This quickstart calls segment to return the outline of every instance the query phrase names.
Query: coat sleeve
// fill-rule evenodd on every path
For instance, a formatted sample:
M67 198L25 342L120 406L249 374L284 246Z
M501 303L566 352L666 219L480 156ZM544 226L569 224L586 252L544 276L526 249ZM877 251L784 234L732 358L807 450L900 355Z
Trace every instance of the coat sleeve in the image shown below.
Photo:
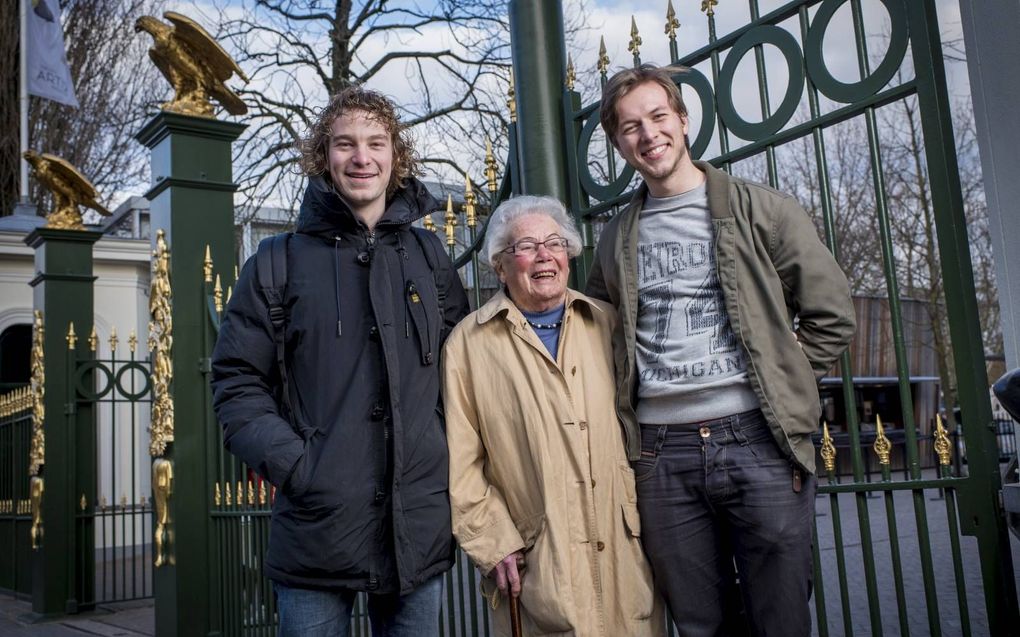
M462 331L455 331L445 347L442 366L449 457L449 488L452 518L452 530L461 547L484 574L490 573L497 563L515 551L524 549L525 544L512 518L501 491L486 478L487 452L479 428L479 420L474 399L478 394L472 384L471 376L465 368L465 345Z
M846 276L826 246L820 241L812 221L804 209L792 197L785 197L779 214L774 222L771 245L773 263L782 281L787 304L794 312L797 319L797 338L817 377L823 376L845 350L853 338L856 326L854 308Z
M282 415L275 394L279 383L273 329L263 297L257 287L256 261L253 257L244 266L224 315L212 356L212 375L213 407L224 432L224 447L279 489L284 486L304 452L304 441Z
M446 285L447 293L443 309L443 325L442 336L443 342L454 328L470 311L470 304L462 282L458 273L451 262L449 268L445 269L447 278ZM440 252L445 255L444 251Z

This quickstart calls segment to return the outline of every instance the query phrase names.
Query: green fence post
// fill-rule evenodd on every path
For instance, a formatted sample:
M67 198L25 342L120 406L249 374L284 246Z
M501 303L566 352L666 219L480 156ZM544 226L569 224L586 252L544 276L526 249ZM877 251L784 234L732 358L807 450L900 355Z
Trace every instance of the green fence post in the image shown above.
M44 327L43 358L45 373L42 466L37 473L43 485L41 504L42 537L38 547L32 551L32 612L43 617L79 612L81 602L91 602L95 597L89 592L93 578L87 570L89 560L79 561L74 557L83 555L76 520L78 506L79 468L87 470L91 463L82 464L76 441L78 420L75 413L74 387L75 361L91 356L85 337L75 342L66 338L72 322L78 335L87 337L93 324L93 289L92 248L101 235L97 232L43 228L38 228L25 237L25 243L34 249L36 276L30 283L33 288L33 307L41 314Z
M151 233L154 247L160 230L169 249L168 268L173 347L167 352L173 379L168 392L173 409L172 430L162 433L151 451L157 463L168 462L172 470L165 562L155 569L156 636L219 634L219 614L211 584L217 557L210 516L214 477L211 468L219 448L218 426L210 420L206 389L209 354L204 344L204 332L208 327L203 265L207 244L214 262L221 265L223 285L232 285L234 256L233 195L237 185L232 182L231 143L241 134L244 125L162 111L151 119L136 136L151 152L152 188L144 195L151 201ZM154 359L154 374L159 374L159 363ZM157 510L160 498L156 491Z
M1001 480L999 474L997 441L991 414L988 379L986 371L957 159L953 141L952 124L937 17L934 2L927 0L923 2L908 2L912 51L922 112L922 123L942 267L949 325L952 342L969 471L972 478L963 488L959 504L962 533L977 537L990 633L996 635L1020 635L1020 621L1009 539L1001 503Z

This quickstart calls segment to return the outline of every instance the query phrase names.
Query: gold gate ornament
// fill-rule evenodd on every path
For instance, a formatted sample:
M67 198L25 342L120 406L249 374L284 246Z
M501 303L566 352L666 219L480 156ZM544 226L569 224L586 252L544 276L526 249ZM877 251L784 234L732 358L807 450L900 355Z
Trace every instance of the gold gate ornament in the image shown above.
M33 476L30 481L30 497L32 521L30 530L31 546L33 550L37 550L41 546L43 535L42 512L41 508L44 489L44 482L42 477L38 476Z
M156 524L154 533L155 561L154 566L158 568L166 564L174 564L174 558L171 549L173 538L173 533L171 529L170 506L170 498L172 494L173 470L171 461L164 458L158 458L153 462L152 471L152 482L155 496Z

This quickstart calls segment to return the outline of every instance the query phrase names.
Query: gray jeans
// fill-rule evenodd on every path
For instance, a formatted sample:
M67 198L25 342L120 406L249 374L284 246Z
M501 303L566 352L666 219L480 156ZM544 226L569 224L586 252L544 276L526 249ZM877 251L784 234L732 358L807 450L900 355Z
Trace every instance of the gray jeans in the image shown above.
M727 597L727 589L732 587L734 562L750 634L764 636L805 637L811 634L810 608L815 477L797 468L780 451L759 409L702 423L679 425L642 425L641 458L634 463L644 549L650 559L657 586L666 600L681 637L712 637L743 632L734 629L733 608Z

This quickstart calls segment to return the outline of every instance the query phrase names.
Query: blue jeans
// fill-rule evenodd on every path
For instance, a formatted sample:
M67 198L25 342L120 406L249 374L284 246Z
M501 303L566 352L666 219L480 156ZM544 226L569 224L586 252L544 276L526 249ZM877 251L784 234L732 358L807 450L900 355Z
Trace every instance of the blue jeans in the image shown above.
M778 447L759 409L702 423L679 425L642 425L641 457L634 465L643 544L653 569L657 586L662 593L681 637L713 637L741 631L733 626L734 609L728 599L728 589L732 589L735 563L747 622L753 635L801 637L811 634L809 600L811 592L814 500L817 485L815 477L794 466Z
M279 621L278 637L348 637L356 592L349 590L319 590L290 587L275 583ZM422 637L439 636L439 616L443 586L442 575L437 575L406 595L390 594L368 594L368 607L373 637Z

